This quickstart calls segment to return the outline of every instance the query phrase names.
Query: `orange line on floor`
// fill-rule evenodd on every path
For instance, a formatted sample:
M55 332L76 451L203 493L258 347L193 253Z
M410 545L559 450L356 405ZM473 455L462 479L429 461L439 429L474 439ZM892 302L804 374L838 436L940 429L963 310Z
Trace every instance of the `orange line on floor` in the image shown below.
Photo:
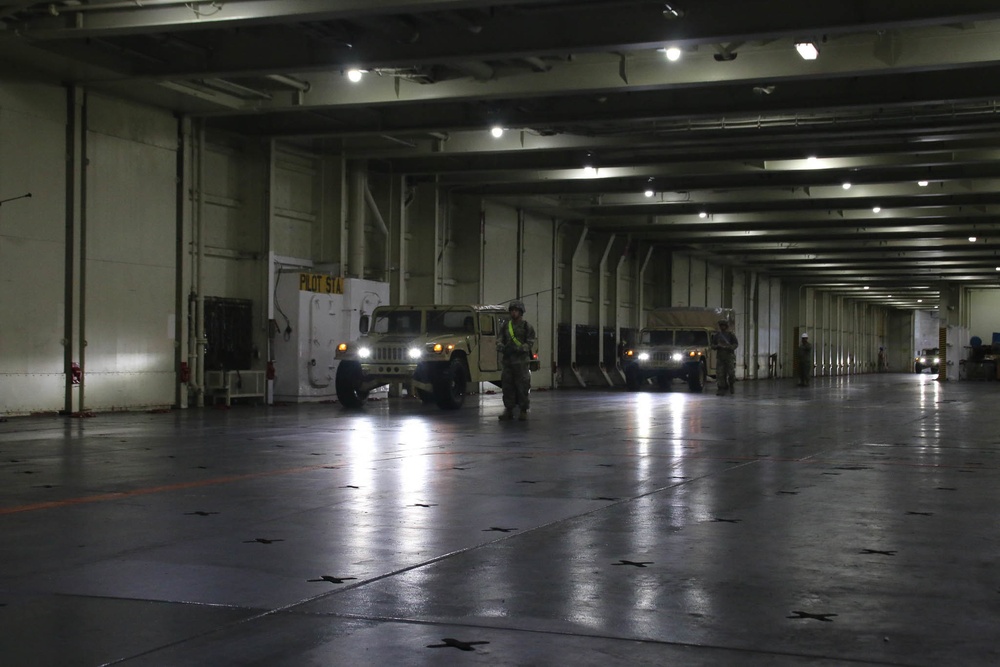
M251 479L310 471L329 467L324 465L312 466L231 476L152 487L134 489L129 491L114 492L82 497L35 503L5 508L0 508L0 515L6 515L39 510L59 508L91 503L108 501L158 493L229 483Z

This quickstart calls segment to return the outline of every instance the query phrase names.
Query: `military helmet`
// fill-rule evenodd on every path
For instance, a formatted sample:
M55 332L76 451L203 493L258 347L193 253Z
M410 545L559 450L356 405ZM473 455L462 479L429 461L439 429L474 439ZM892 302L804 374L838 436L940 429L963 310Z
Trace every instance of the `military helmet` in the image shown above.
M526 312L525 307L523 302L519 300L511 301L508 307L508 311L514 309L516 309L520 311L522 315Z

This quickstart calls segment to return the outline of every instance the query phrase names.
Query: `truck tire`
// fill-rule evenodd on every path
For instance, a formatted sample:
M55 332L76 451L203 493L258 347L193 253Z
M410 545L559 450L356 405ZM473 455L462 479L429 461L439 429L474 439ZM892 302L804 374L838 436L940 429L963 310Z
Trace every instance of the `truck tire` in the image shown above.
M638 369L633 365L626 368L625 372L626 388L630 391L638 391L640 387L641 381L640 375Z
M464 402L467 384L465 368L460 358L453 358L445 369L434 380L434 398L440 408L445 409L459 409Z
M338 365L335 382L337 396L339 401L344 408L355 409L362 407L367 398L369 392L360 390L362 375L362 370L359 362L355 361L345 360Z
M688 378L689 390L693 392L703 392L707 377L707 369L703 363L698 363L697 369L691 372Z

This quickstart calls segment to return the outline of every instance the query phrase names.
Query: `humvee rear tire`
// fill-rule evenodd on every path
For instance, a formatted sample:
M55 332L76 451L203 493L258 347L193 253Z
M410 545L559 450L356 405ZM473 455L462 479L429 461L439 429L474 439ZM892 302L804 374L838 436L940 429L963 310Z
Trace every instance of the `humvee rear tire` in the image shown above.
M630 366L625 370L626 388L630 391L638 391L641 383L638 370L634 366Z
M434 398L440 408L445 409L457 409L461 407L465 399L466 387L466 378L465 369L460 359L456 358L450 361L447 368L434 380Z
M337 396L339 401L344 408L355 409L362 407L367 398L369 392L360 390L362 375L362 370L359 362L346 360L338 365L335 382Z
M703 363L699 363L697 371L690 374L688 380L689 386L689 390L693 392L702 392L707 379L707 369Z

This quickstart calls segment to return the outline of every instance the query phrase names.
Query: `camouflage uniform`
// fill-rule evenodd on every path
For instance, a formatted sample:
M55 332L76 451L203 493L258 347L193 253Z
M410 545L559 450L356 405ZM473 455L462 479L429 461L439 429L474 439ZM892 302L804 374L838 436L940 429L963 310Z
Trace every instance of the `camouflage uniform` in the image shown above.
M532 326L523 319L524 306L521 302L512 302L510 309L519 308L523 317L516 322L510 320L500 328L497 345L502 355L502 372L501 379L503 402L505 409L500 419L511 419L514 406L520 407L520 419L526 419L529 408L530 376L529 363L532 357L537 336Z
M716 362L717 368L718 394L734 393L736 358L735 351L738 346L738 341L736 335L728 330L728 321L719 321L720 330L713 335L712 347L717 350L717 357Z
M808 386L812 375L813 355L813 347L806 334L802 334L798 352L799 363L798 370L799 375L798 380L798 386Z

